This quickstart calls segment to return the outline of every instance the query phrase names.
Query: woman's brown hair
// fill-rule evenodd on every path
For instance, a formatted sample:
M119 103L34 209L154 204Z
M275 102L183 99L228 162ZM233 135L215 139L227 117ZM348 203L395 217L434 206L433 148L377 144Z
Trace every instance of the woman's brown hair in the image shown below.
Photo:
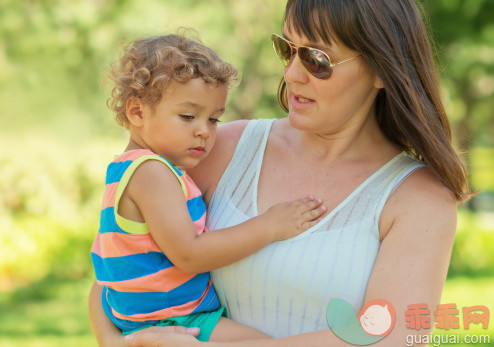
M377 120L380 128L387 137L399 147L425 163L453 193L457 201L463 201L471 195L465 167L452 146L451 130L440 95L438 79L426 29L419 10L413 0L288 0L284 18L284 23L289 25L291 30L311 41L321 40L330 46L333 41L340 42L360 54L373 73L383 81L384 88L379 91L375 104ZM282 108L288 112L286 89L286 82L282 78L278 91L278 100Z

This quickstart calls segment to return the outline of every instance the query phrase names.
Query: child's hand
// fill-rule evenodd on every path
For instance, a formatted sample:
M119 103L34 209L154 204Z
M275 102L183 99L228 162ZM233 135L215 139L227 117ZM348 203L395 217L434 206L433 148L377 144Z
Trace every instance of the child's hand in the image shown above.
M267 221L265 221L267 229L274 233L274 241L281 241L296 236L319 222L320 218L319 217L326 212L327 208L322 204L322 200L310 196L289 202L276 204L266 211L262 216Z

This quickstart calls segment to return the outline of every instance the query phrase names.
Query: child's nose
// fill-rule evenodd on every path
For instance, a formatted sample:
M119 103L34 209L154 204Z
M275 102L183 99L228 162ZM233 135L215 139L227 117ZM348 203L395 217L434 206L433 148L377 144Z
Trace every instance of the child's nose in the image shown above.
M206 125L200 125L195 131L194 135L198 137L202 137L205 138L209 137L209 133L208 129Z

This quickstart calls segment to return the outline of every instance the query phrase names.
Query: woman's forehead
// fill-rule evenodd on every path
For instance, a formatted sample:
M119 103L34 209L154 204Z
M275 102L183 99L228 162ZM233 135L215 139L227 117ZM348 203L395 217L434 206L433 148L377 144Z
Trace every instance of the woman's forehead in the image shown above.
M319 34L317 34L312 38L305 34L302 29L297 27L292 24L294 22L288 22L284 24L283 32L283 36L287 39L299 45L320 49L324 51L328 50L334 52L344 52L350 49L344 44L340 40L333 39L330 41L323 40ZM331 38L336 37L334 34L331 34Z
M294 18L293 16L287 16L286 21L284 24L283 34L289 37L297 37L303 40L305 43L318 44L322 46L330 47L340 43L330 26L328 22L323 25L319 25L320 20L318 16L311 16L311 21Z

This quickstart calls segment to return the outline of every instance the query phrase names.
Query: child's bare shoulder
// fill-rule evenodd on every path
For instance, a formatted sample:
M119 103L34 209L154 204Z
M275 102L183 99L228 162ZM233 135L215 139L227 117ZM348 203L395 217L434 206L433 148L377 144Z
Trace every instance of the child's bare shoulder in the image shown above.
M172 171L172 169L162 162L158 160L146 160L136 168L128 184L127 188L131 196L141 195L144 194L148 196L158 193L159 194L165 190L169 194L177 193L183 196L183 194L180 183L176 175Z

